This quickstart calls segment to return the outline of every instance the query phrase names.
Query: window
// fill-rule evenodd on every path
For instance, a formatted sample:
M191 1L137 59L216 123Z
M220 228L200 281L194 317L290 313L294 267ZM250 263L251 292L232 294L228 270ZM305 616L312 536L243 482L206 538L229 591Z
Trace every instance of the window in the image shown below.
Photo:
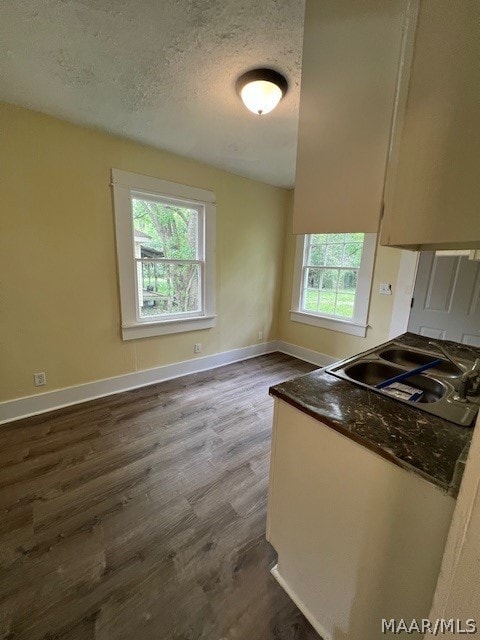
M291 317L292 320L361 336L366 336L368 310L377 234L349 233L337 234L311 234L297 237L297 244Z
M123 340L213 327L215 323L214 306L215 283L214 278L214 253L215 197L212 192L114 169L112 173L120 285Z

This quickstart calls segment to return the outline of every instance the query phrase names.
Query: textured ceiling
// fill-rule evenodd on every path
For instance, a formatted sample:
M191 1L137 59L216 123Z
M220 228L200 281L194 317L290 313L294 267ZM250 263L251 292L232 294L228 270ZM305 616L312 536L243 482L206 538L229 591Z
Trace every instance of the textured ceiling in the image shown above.
M303 0L67 0L1 0L0 9L0 99L134 139L250 177L276 185L292 187L294 179L304 5ZM272 67L282 72L289 81L290 91L274 112L262 118L247 111L235 93L235 80L244 71L257 66Z

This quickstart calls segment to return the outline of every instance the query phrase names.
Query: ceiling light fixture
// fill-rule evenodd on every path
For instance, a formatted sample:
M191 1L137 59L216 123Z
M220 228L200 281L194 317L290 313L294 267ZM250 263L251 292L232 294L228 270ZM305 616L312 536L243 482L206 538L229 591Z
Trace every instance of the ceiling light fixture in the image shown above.
M247 108L254 113L259 115L263 115L272 111L277 105L287 92L288 86L286 78L279 73L271 69L261 68L248 71L238 78L236 85L236 89L238 94Z

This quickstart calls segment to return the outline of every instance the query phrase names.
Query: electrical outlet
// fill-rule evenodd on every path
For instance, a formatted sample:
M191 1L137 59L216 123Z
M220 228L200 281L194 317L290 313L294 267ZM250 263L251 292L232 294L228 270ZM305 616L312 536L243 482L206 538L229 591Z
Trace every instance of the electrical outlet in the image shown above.
M36 386L42 386L46 385L46 376L45 372L38 372L40 373L35 373L33 374L35 387Z
M261 341L263 340L263 333L264 332L260 331L258 333L258 340Z
M195 343L194 346L194 354L199 354L201 351L202 347L201 343Z
M392 285L388 283L381 283L379 286L379 293L383 295L392 295Z

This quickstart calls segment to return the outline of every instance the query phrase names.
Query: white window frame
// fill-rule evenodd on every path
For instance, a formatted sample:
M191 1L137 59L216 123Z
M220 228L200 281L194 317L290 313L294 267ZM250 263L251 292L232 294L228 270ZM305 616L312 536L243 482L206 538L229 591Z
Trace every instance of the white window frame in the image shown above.
M216 213L215 194L210 191L112 168L112 181L116 234L117 257L120 289L122 339L126 340L205 329L215 327L215 217ZM158 317L140 317L138 305L137 278L137 262L134 251L134 230L132 210L132 197L138 198L142 196L150 200L169 201L194 209L199 213L199 235L201 240L203 235L204 253L199 256L201 263L201 310L197 313L180 314Z
M377 241L377 233L364 233L364 242L356 289L353 319L343 319L339 316L317 313L309 313L301 309L302 279L306 249L309 235L297 235L292 292L292 307L290 311L290 317L292 321L362 337L366 336L368 325L368 316Z

